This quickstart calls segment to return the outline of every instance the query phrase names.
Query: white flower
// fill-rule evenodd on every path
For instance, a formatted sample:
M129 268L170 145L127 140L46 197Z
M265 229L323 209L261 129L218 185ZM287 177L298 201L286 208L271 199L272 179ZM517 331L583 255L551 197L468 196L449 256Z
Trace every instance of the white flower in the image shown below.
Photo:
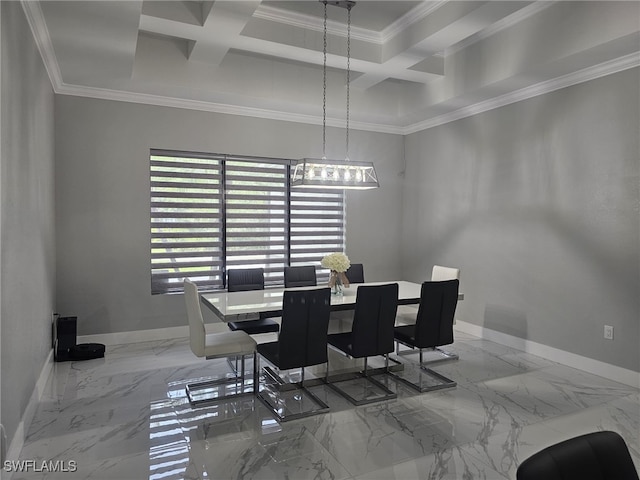
M348 257L343 253L339 252L335 252L327 255L323 258L321 262L321 266L329 269L336 272L345 272L351 266L350 261Z

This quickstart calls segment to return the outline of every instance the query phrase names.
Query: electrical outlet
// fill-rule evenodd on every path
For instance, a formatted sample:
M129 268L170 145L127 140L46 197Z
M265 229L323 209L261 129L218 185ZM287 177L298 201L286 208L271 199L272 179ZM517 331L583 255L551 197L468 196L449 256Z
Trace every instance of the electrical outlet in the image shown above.
M604 328L604 338L606 339L613 340L614 331L613 330L613 326L607 325L605 325Z

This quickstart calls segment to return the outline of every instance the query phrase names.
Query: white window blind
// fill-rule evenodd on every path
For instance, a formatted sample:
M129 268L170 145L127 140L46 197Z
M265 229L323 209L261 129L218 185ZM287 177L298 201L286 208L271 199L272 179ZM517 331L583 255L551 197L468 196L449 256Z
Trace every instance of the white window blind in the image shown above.
M150 158L151 210L151 289L153 294L182 291L182 278L188 277L206 289L222 288L223 247L222 200L222 163L220 159L194 156L175 156L152 151Z
M226 288L225 273L228 269L262 267L265 271L265 287L282 285L284 265L317 265L319 283L328 279L328 273L320 269L320 260L328 253L344 250L344 194L342 190L310 190L290 188L290 160L152 150L150 157L151 195L151 289L153 294L181 292L183 277L190 277L204 291Z
M227 160L225 166L226 269L263 267L265 272L265 287L283 284L284 267L288 261L288 201L287 197L288 179L288 166L283 164Z
M342 252L345 244L344 231L344 194L342 190L329 189L325 190L313 189L291 189L290 216L291 221L290 230L290 266L316 264L319 284L329 280L329 271L321 269L320 264L322 258L326 255L333 252Z

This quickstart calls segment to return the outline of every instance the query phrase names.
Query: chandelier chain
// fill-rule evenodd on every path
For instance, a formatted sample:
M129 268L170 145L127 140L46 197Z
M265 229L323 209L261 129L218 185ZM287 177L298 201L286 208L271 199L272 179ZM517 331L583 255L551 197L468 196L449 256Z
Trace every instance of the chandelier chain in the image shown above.
M323 41L323 133L322 146L323 158L326 158L326 105L327 83L327 3L328 2L324 1L324 26L323 30L324 34Z
M349 6L348 9L347 36L347 75L346 80L347 84L346 97L346 160L349 160L349 131L350 109L350 73L351 43L351 6Z

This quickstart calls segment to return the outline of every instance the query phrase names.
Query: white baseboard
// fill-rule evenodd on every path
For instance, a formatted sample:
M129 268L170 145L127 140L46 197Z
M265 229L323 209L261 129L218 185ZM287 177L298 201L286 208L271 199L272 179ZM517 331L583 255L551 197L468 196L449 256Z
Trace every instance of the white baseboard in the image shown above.
M610 379L640 389L640 372L627 369L575 354L542 344L510 335L470 323L458 320L455 325L456 330L536 355L564 365Z
M189 330L188 326L181 326L177 327L171 327L155 329L120 332L104 334L83 335L77 337L77 343L101 343L107 345L117 345L152 341L167 340L179 338L185 338L189 336Z
M6 457L7 460L18 460L19 456L24 444L25 439L38 407L53 369L53 349L51 349L45 361L31 396L16 430L11 440ZM3 470L2 473L10 479L12 474Z

